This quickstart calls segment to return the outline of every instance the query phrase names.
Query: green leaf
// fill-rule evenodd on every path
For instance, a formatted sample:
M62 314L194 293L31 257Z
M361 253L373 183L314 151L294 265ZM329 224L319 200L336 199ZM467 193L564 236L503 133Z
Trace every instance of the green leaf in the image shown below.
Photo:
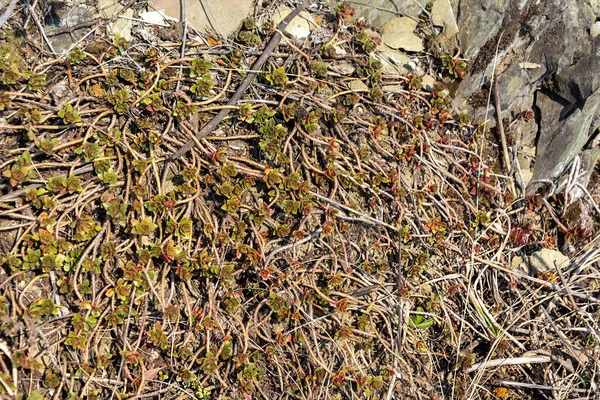
M67 178L66 183L66 188L69 194L72 194L76 192L80 192L83 190L81 185L81 181L79 178L74 176L71 176Z
M38 392L34 391L27 397L27 400L44 400L47 398Z
M59 111L58 110L58 115L62 118L64 123L67 124L82 122L79 114L77 110L76 111L70 103L65 103L65 105L63 109Z
M66 177L59 176L57 177L50 177L46 186L46 189L53 193L59 194L66 193L67 179Z
M105 183L112 185L112 184L116 184L117 180L117 176L115 172L112 168L109 168L108 171L101 173L98 174L99 179Z
M145 236L146 236L152 233L159 226L155 224L154 224L152 220L152 217L146 217L141 221L134 225L134 226L131 231L134 234Z
M74 65L79 64L82 60L86 58L88 56L77 46L72 49L72 50L67 56L67 57L72 65Z
M283 66L278 68L274 69L268 74L266 76L267 81L272 85L277 87L281 89L285 88L286 85L289 79L285 73L285 69Z
M433 320L429 319L425 319L423 315L421 314L420 313L424 313L424 311L422 307L417 307L417 308L416 312L419 313L414 315L410 316L409 321L409 325L415 328L420 329L426 329L430 327L433 323Z
M190 89L190 91L198 96L202 97L209 96L210 92L214 85L213 81L211 79L210 74L206 74L206 75L196 81L196 82Z
M54 138L50 140L44 138L36 142L36 146L47 155L51 155L53 150L58 144L59 141L58 138Z
M213 66L213 63L199 59L194 59L192 62L192 66L190 70L190 77L194 78L195 77L200 77L205 76L208 72Z
M179 231L181 236L185 238L190 238L192 233L193 225L192 220L188 217L187 216L182 218L178 225Z

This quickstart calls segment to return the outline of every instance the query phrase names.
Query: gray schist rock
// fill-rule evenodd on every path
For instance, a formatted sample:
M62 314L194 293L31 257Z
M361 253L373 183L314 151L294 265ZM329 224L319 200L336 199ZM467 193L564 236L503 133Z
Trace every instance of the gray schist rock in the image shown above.
M532 179L526 191L531 194L548 183L548 181L555 182L565 173L573 160L581 151L588 140L592 121L600 103L600 90L597 90L585 100L583 107L577 108L567 117L561 120L560 113L549 116L542 123L540 135L538 141L536 160Z
M455 12L451 0L434 0L432 4L431 13L431 19L434 25L443 27L443 31L442 34L449 38L454 37L459 31L458 25L457 25Z
M495 69L498 79L498 89L503 118L510 117L525 109L538 109L541 119L538 129L537 152L531 183L527 186L527 193L531 194L541 187L543 182L552 182L551 187L555 187L572 162L582 151L600 122L599 104L600 72L600 38L591 35L590 30L600 15L600 6L596 0L458 0L458 38L464 56L471 59L473 67L471 73L459 86L455 100L458 107L465 106L471 96L489 83ZM587 162L580 165L589 168L581 175L589 177L594 164L593 151L586 154ZM485 115L485 107L469 110L474 115Z
M52 4L50 13L46 20L46 24L44 28L47 32L51 33L57 29L72 27L92 20L94 16L87 6L61 7ZM71 32L57 35L50 35L49 40L53 49L58 55L63 55L92 28L88 28L78 29Z
M462 53L465 58L471 59L475 58L483 46L499 32L508 10L509 0L458 0L458 38L461 45Z

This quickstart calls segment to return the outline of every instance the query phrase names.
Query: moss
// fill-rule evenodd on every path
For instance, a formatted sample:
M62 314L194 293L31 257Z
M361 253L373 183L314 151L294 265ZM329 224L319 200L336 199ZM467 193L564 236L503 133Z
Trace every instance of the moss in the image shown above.
M453 55L456 51L456 42L454 38L448 38L442 34L433 36L428 42L427 47L428 50L434 57L439 58L446 55Z
M22 40L15 37L11 35L8 35L5 40L4 43L0 44L0 71L10 70L14 70L21 71L25 69L26 65L25 61L21 55L20 49L22 45Z

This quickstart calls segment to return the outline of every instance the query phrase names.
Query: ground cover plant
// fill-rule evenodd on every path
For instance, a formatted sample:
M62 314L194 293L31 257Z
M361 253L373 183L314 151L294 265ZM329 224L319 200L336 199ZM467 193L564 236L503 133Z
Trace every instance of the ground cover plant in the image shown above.
M504 174L496 131L453 108L448 89L441 83L427 93L417 75L384 75L374 52L377 45L352 18L352 7L344 2L337 9L319 8L322 28L331 34L324 40L301 48L284 38L237 104L227 104L276 31L267 17L246 22L235 42L224 45L208 35L205 42L190 42L181 56L181 45L95 35L59 58L15 50L26 46L24 39L13 33L0 47L1 92L0 209L0 394L24 399L259 398L321 399L446 398L535 398L552 393L559 398L582 398L598 389L598 252L590 244L597 233L598 215L591 211L585 226L581 218L582 200L567 209L564 195L524 197L511 176ZM535 274L514 264L514 258L556 246L570 250L571 264ZM433 66L448 83L463 77L469 66L456 49L433 60ZM347 60L355 67L350 77L335 73L330 67ZM229 112L214 130L199 136L217 113ZM347 85L358 78L368 90L356 93ZM172 157L192 139L193 148L176 158ZM421 21L420 34L431 35L427 21ZM526 111L513 118L532 118Z

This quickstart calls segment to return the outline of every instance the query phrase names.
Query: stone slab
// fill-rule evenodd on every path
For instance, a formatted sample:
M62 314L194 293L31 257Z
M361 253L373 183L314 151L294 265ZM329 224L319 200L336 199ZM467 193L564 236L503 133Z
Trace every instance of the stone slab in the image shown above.
M225 37L232 35L241 25L244 19L248 17L253 9L253 0L189 0L186 7L187 21L193 28L201 32L211 30ZM180 0L154 0L153 3L156 9L162 9L170 17L180 19L181 15Z
M413 52L422 52L424 49L423 40L414 33L417 26L417 21L407 17L400 17L389 20L382 28L382 33L381 37L383 43L393 49L401 49Z
M313 17L306 12L301 12L298 16L291 20L285 30L287 32L291 35L299 39L303 39L308 37L314 29L318 27ZM273 21L276 26L282 21L283 21L288 14L294 10L284 5L279 5L276 9L272 17Z
M446 37L450 38L457 34L459 30L455 17L455 15L449 0L434 0L431 11L431 15L434 26L435 25L443 27L443 33Z

